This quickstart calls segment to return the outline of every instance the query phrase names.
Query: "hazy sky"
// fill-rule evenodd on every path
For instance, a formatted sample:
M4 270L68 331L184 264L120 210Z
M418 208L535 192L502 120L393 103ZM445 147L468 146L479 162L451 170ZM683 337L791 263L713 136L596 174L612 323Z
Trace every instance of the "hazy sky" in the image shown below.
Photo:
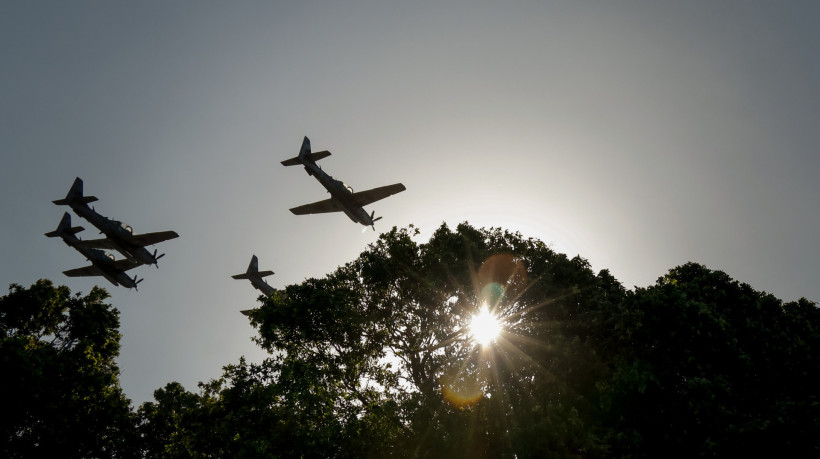
M325 171L360 190L402 181L408 190L366 208L385 218L375 224L378 231L412 223L420 227L422 242L443 222L503 227L543 240L559 251L588 258L594 270L609 269L627 288L650 285L670 268L694 260L785 300L820 299L820 26L820 3L812 1L400 2L372 1L332 2L9 2L0 2L0 236L0 284L28 285L43 277L85 293L96 283L107 288L121 313L122 351L119 360L125 392L136 404L151 399L153 390L175 379L192 391L197 381L221 376L221 366L245 357L256 362L264 355L249 339L256 334L238 310L256 307L257 290L229 276L244 271L253 253L260 257L260 268L277 272L267 280L277 287L320 276L353 259L378 237L341 214L294 216L287 209L328 197L323 188L301 168L283 168L278 162L296 155L305 134L315 149L334 153L321 163ZM81 176L98 212L132 225L137 233L175 229L182 237L160 244L160 268L140 267L130 272L145 278L138 293L114 287L101 278L66 278L61 271L88 264L78 252L42 234L55 229L65 208L50 203L64 196L76 176ZM99 237L91 225L74 215L74 223L85 226L84 239Z

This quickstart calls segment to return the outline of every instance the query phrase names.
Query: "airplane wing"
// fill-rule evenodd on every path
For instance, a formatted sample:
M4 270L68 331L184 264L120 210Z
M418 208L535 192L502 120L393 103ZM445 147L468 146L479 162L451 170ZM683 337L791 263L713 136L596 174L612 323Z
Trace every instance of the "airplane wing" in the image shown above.
M63 272L66 276L73 277L78 277L101 276L99 269L92 265L85 267L81 268L77 268L69 270Z
M362 207L400 192L406 190L406 188L402 183L394 184L354 193L352 197L358 205Z
M94 248L101 249L116 250L115 246L110 239L104 238L102 239L88 240L84 240L78 241L75 245L81 248Z
M327 199L325 200L316 202L289 209L294 215L299 215L334 212L341 211L344 210L334 199Z
M178 233L174 231L161 231L163 232L158 232L139 234L128 238L130 243L143 247L179 237Z
M126 271L134 268L141 265L139 261L123 258L124 259L117 260L112 263L115 269L125 272Z

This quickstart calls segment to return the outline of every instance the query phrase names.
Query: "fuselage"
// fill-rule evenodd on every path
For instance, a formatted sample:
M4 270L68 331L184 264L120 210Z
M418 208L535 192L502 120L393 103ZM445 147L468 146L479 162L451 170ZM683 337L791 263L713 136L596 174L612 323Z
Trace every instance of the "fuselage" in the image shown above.
M261 277L257 276L250 275L249 279L251 283L254 288L260 291L267 296L271 295L275 289L264 281Z
M130 259L138 261L143 264L156 264L157 261L153 254L143 247L130 243L130 239L133 235L133 229L129 226L119 221L109 219L101 215L84 203L73 201L69 205L77 214L89 222L102 232L109 240L111 245L124 256Z
M115 285L121 285L130 288L136 288L136 284L134 280L128 276L125 272L120 270L113 266L114 258L113 256L99 249L85 249L83 250L77 249L86 256L97 269L100 275L104 277Z
M62 233L60 236L66 244L81 253L87 260L91 262L97 274L105 278L115 286L122 285L129 288L135 288L137 283L123 271L114 266L115 259L113 255L107 253L100 249L84 248L79 245L80 240L71 233Z
M335 179L323 171L314 161L304 161L303 164L308 174L315 177L326 189L331 195L332 199L338 203L342 208L343 212L353 221L361 224L367 226L373 225L373 221L364 209L356 203L353 197L353 191L351 187L341 181Z

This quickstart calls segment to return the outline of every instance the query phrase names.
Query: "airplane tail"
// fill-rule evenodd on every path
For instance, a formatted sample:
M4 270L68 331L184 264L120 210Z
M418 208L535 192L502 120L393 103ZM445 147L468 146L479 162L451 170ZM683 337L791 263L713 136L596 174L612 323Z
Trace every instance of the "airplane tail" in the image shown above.
M246 272L242 274L233 275L232 278L237 279L250 279L252 276L265 277L275 274L271 271L264 271L260 272L258 269L258 259L256 255L253 255L249 265Z
M308 139L305 135L298 157L303 159L309 155L311 154L311 148L309 138Z
M63 217L61 221L56 230L51 232L45 233L46 237L60 237L64 234L71 234L73 235L85 229L81 226L71 227L71 220L69 212L65 212Z
M314 153L311 153L311 148L309 139L305 135L299 155L281 162L282 165L287 166L292 166L301 165L307 162L315 162L330 155L330 151L322 151Z
M74 202L80 202L87 204L98 200L99 199L93 196L83 196L83 181L78 176L64 199L54 200L53 203L59 205L70 205Z

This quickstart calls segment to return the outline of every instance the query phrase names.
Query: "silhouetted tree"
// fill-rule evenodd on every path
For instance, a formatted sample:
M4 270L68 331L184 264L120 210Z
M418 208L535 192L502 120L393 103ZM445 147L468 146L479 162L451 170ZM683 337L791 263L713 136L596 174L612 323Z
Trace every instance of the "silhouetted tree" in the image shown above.
M2 371L2 399L0 421L2 432L0 455L4 457L125 457L136 456L139 450L129 403L120 389L115 361L119 351L118 311L104 302L108 295L103 289L95 288L86 296L71 296L68 287L54 287L50 281L40 280L27 289L12 283L8 295L0 297L0 367Z
M784 305L774 297L733 280L722 271L712 271L701 265L690 263L671 270L653 286L630 293L620 306L621 312L610 319L619 346L608 398L614 450L620 455L692 457L698 455L728 456L771 453L780 457L805 457L820 454L820 378L817 371L820 365L820 310L806 299Z
M224 377L203 386L200 395L189 394L172 385L156 393L157 402L141 407L146 436L162 440L151 451L169 453L205 443L195 438L211 431L209 455L265 453L284 456L327 457L447 456L452 457L536 457L548 453L567 456L604 454L596 381L607 376L608 368L595 352L597 314L619 302L625 291L606 271L596 276L585 260L557 254L541 242L497 229L479 230L462 223L454 232L442 225L426 244L414 242L415 228L395 229L383 235L360 256L322 279L310 279L276 292L252 313L252 321L259 329L258 341L272 356L262 364L228 366ZM494 344L483 348L469 337L469 320L485 304L503 321L503 331ZM211 416L208 427L187 433L174 426L195 424L184 418L199 419Z
M416 228L394 229L380 236L358 258L320 279L311 279L273 292L250 316L259 333L257 343L271 354L263 363L228 365L221 378L201 385L198 393L189 393L176 383L155 392L156 401L140 407L140 429L149 457L207 456L336 457L651 457L719 455L767 451L795 456L820 452L817 388L820 319L816 305L805 300L787 304L695 263L674 268L654 286L628 291L606 270L594 274L586 260L555 253L542 242L498 229L476 229L463 223L453 231L443 224L426 243L415 243ZM470 318L485 305L502 320L502 332L491 345L479 345L470 335Z

